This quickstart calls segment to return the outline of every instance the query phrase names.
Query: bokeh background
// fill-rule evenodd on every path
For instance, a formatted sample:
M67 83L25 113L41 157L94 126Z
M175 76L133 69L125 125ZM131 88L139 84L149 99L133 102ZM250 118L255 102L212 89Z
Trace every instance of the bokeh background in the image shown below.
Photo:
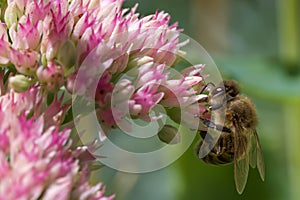
M155 172L144 174L128 174L115 171L106 167L95 173L95 177L99 177L106 185L110 193L116 193L116 200L186 200L207 199L211 200L220 199L269 199L276 200L300 198L300 75L299 36L300 18L298 10L300 2L296 0L215 0L211 1L203 0L127 0L123 7L131 7L139 3L138 11L143 15L151 14L158 10L163 10L170 13L172 22L179 21L179 27L184 28L184 33L199 42L208 52L212 57L225 78L232 78L238 81L241 85L243 92L252 98L256 105L259 118L258 130L264 155L266 168L266 177L265 182L261 181L257 170L250 169L248 180L244 193L240 196L236 191L233 176L233 165L219 167L206 165L196 157L194 150L195 144L178 160L170 166ZM197 60L197 55L194 55L196 62L201 63L201 60ZM196 137L195 143L200 138Z

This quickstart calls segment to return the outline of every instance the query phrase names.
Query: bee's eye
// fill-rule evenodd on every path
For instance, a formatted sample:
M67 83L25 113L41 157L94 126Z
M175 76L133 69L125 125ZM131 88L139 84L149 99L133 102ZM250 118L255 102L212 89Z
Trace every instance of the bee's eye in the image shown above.
M224 90L225 89L221 87L217 87L219 88L216 88L216 93L222 93Z
M212 93L213 96L216 97L220 96L224 94L225 94L225 88L223 87L217 87L217 89L216 87Z

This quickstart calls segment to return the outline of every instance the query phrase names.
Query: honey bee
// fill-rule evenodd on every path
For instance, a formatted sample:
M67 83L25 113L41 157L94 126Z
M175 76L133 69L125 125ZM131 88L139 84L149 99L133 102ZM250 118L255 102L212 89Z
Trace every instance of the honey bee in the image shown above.
M202 120L205 126L219 133L219 136L214 143L211 135L206 131L200 131L200 134L203 140L199 144L196 149L198 157L208 164L218 165L234 163L234 177L236 188L239 194L243 193L248 177L249 165L254 168L257 166L261 178L264 182L265 172L264 161L260 143L256 129L257 121L257 117L255 107L250 99L240 94L240 89L237 83L232 80L226 80L219 84L208 94L207 99L209 106L207 112L212 113L213 111L215 115L213 120L203 119ZM210 148L205 155L201 154L201 148L204 148L205 146ZM223 117L223 124L221 121Z

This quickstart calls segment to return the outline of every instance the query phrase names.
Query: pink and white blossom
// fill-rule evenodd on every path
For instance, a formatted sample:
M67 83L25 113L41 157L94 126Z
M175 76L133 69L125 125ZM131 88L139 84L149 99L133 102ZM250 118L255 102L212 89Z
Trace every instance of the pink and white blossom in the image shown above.
M0 117L1 121L0 128L0 199L14 200L17 199L54 199L58 198L63 200L72 199L97 199L110 200L115 196L106 197L104 194L104 189L100 183L92 187L88 182L88 172L83 162L83 153L87 151L87 148L78 149L76 154L70 150L71 145L70 134L70 130L65 130L59 131L59 127L54 124L49 124L47 118L53 115L51 111L47 110L40 116L36 115L28 117L32 110L38 113L40 102L39 92L32 88L28 92L17 94L12 92L0 97ZM56 99L49 109L59 108L58 104L60 100Z
M155 116L149 114L158 105L174 112L171 117L178 117L178 108L183 108L183 123L190 127L190 123L203 107L197 101L202 97L198 93L204 85L203 65L190 67L174 75L171 70L182 53L181 49L188 41L180 42L179 37L182 30L178 28L178 23L170 24L170 15L162 11L146 16L141 16L137 11L137 5L130 9L123 8L123 0L8 0L4 16L4 22L0 22L0 95L0 199L63 199L111 200L115 195L108 197L104 194L105 190L101 183L91 187L89 179L91 164L97 157L91 154L99 148L94 142L83 146L70 136L71 130L62 128L69 124L65 120L77 120L84 112L74 116L70 115L76 105L71 105L70 95L82 98L95 108L95 113L101 127L100 140L104 139L112 129L119 128L126 131L131 131L130 119L140 119L148 121L161 119L161 115ZM161 136L166 143L171 142L177 129L173 127L166 127L164 132L169 132L166 137L163 132ZM174 143L179 142L178 137Z

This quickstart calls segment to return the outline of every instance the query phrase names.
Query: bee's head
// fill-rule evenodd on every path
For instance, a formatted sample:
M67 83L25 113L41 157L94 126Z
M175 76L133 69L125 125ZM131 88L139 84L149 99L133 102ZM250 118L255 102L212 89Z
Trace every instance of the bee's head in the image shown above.
M230 80L225 80L219 84L213 89L211 93L211 97L216 100L221 99L228 101L233 98L237 96L240 92L240 89L236 81Z
M236 81L232 80L224 80L223 82L226 94L230 97L235 97L240 93L240 89L238 83Z

